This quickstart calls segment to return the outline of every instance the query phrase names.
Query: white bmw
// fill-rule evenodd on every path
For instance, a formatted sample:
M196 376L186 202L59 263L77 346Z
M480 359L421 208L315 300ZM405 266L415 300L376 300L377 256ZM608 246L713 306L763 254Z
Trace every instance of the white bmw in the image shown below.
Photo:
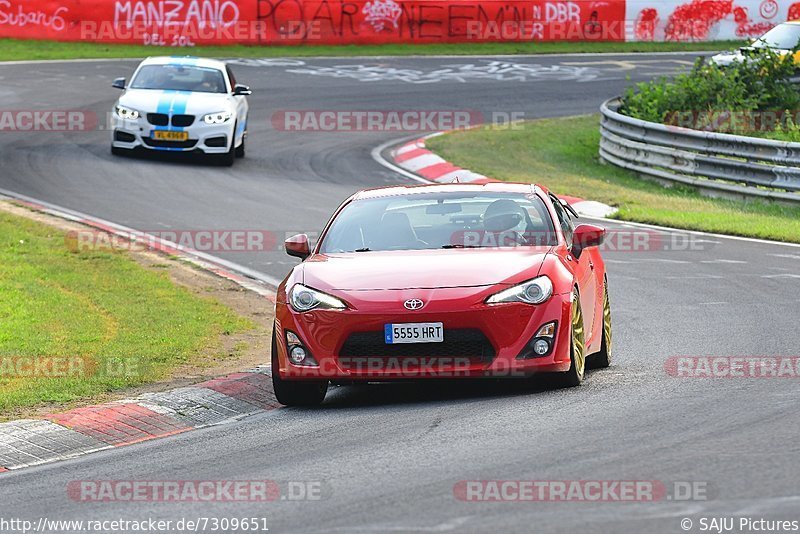
M231 69L222 61L191 57L149 57L137 67L129 84L122 77L114 80L113 87L125 90L113 108L111 153L119 155L135 149L212 154L224 165L233 165L235 157L244 157L249 105L246 98L251 92L248 86L237 84Z

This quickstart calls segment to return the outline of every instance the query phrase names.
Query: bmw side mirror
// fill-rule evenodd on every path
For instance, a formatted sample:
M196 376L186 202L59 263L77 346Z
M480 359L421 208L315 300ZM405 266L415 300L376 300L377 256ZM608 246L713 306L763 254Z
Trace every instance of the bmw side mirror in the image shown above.
M303 260L310 256L310 249L307 234L298 234L285 240L285 249L287 254L291 256L297 257Z
M236 96L244 96L253 94L250 87L242 84L237 84L234 86L233 95Z
M125 83L126 82L125 78L116 78L112 83L112 87L116 88L117 89L124 90L126 86Z
M604 242L606 234L606 229L599 226L588 224L581 224L574 229L573 236L573 253L577 258L585 248L600 246Z

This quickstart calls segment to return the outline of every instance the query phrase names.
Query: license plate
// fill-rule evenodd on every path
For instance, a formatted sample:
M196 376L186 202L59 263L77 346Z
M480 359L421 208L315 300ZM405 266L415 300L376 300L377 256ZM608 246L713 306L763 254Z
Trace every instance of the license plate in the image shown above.
M386 344L423 343L440 343L444 341L443 335L444 335L443 323L417 323L385 324L385 340Z
M188 132L182 131L174 131L156 130L152 132L152 137L157 140L176 141L184 141L188 139Z

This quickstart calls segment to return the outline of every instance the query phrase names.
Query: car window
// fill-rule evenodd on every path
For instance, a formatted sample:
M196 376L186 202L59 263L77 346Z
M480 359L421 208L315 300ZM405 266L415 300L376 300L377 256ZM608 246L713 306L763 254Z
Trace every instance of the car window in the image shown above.
M565 238L565 240L568 246L572 246L574 228L571 217L563 207L559 199L551 195L551 200L554 206L557 215L558 221Z
M792 24L781 24L775 27L753 43L753 46L760 48L766 47L789 50L795 48L800 42L800 25Z
M226 69L230 83L232 89L233 88L237 85L236 79L232 70L230 67L226 65Z
M130 85L131 89L147 89L187 91L213 93L227 93L223 72L218 69L180 65L146 65L140 68Z
M541 199L535 195L484 193L424 193L380 198L372 198L353 201L339 213L324 237L320 247L321 253L336 253L358 251L417 250L452 248L470 248L551 246L556 243L553 223Z

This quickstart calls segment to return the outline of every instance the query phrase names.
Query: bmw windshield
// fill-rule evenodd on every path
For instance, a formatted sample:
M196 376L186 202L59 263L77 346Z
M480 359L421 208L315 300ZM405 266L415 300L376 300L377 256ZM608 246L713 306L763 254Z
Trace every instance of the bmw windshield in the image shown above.
M365 252L399 250L424 250L458 248L549 246L557 244L552 221L543 201L535 195L492 193L427 193L355 200L343 209L333 222L324 237L320 249L321 253Z
M227 89L223 73L219 69L192 66L176 65L144 65L138 72L130 85L130 89L173 90L212 93L226 93Z

